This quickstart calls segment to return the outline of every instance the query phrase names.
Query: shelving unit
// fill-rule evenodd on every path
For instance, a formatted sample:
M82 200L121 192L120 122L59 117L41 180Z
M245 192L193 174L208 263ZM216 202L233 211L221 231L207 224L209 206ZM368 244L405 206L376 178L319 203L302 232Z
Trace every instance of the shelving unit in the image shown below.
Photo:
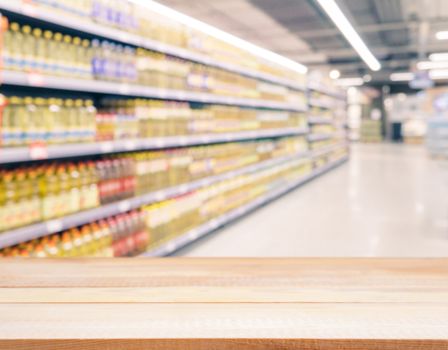
M222 96L206 93L193 92L169 89L164 89L132 84L118 83L103 81L87 80L52 76L34 73L28 73L8 71L3 71L2 83L6 85L24 86L29 87L95 93L152 98L194 102L215 104L234 105L246 107L252 107L276 109L303 112L307 110L307 106L297 106L292 104L272 101L268 101L253 99Z
M361 142L365 142L367 143L372 142L374 143L381 142L383 138L382 131L382 124L381 120L375 120L365 118L361 120L360 137Z
M56 234L104 219L130 212L155 203L162 203L241 176L256 174L299 161L313 166L309 173L286 182L276 181L269 185L272 189L253 200L181 235L168 235L175 237L146 252L142 256L164 256L271 201L346 161L349 157L341 151L347 148L347 143L335 141L345 136L336 131L332 133L312 132L312 128L321 125L336 125L336 121L325 114L334 106L327 101L311 97L311 91L319 91L338 101L345 97L324 84L317 84L311 80L309 86L295 80L232 64L183 48L156 41L142 36L59 11L55 11L29 1L12 1L0 0L0 13L16 16L22 21L57 27L59 31L68 30L81 36L95 37L150 50L188 61L219 69L259 81L263 87L270 84L284 89L280 99L262 97L260 84L254 84L258 98L247 98L230 96L222 93L162 88L154 86L96 79L85 79L52 75L36 71L2 70L1 83L9 89L25 89L35 95L44 94L48 96L61 92L67 95L81 94L95 97L95 103L99 103L104 96L115 98L129 97L159 101L187 102L188 104L234 106L242 110L261 110L300 113L299 118L304 118L304 127L274 127L235 132L195 133L178 136L162 136L81 143L47 144L41 142L33 143L29 146L3 147L0 151L0 164L10 168L18 167L23 161L38 164L56 160L85 159L140 151L167 150L224 143L229 144L239 141L264 140L302 140L304 146L308 145L309 151L301 151L289 156L280 156L222 173L114 202L60 217L0 232L0 249ZM334 144L315 149L314 143L335 140ZM305 116L313 108L322 109L322 114ZM328 155L325 162L319 159ZM253 96L245 93L238 96ZM303 104L301 97L296 94L303 94Z
M123 152L137 151L142 150L155 150L159 149L221 143L277 137L300 135L304 135L309 131L305 128L291 128L287 129L250 131L233 133L211 134L183 136L162 137L158 137L146 139L136 139L75 144L53 145L35 145L28 147L12 147L4 149L0 154L0 164L16 163L28 161L50 159L56 159Z
M327 109L332 109L333 107L334 106L326 101L321 101L317 99L311 98L310 97L309 104L312 107L317 107Z
M316 72L311 72L314 79L310 79L308 86L309 105L308 122L310 133L308 137L309 146L314 168L318 169L328 163L332 163L334 158L338 157L342 154L348 154L349 145L348 140L346 118L346 95L340 90L335 87L330 80L324 79L320 73ZM342 114L344 116L343 120L339 119ZM320 96L324 97L321 101Z
M323 134L319 134L315 133L317 134L312 134L308 135L308 141L313 142L325 140L331 139L333 136L332 134L322 133Z
M315 170L299 179L284 185L263 196L262 196L251 202L210 221L183 234L178 237L173 238L155 248L149 250L141 255L145 257L158 257L167 256L182 248L200 238L246 215L260 207L286 194L296 188L342 164L349 159L346 157L337 161L328 164L320 168Z
M333 88L331 88L324 84L319 82L314 81L310 81L308 84L307 88L310 90L319 92L333 97L344 101L346 100L346 95L337 90Z
M254 164L243 168L191 182L138 196L77 213L64 217L26 226L0 234L0 248L10 246L21 242L30 240L77 226L129 211L151 203L158 202L188 193L197 189L241 175L255 172L296 159L305 159L309 153L300 153L295 156L281 157L277 159L268 160L258 164Z
M88 20L84 20L73 16L60 14L41 7L30 2L22 2L20 1L12 2L8 0L0 0L0 10L22 15L34 20L42 21L47 23L54 24L70 29L127 44L152 50L206 65L222 69L249 77L266 81L277 84L286 86L301 91L306 91L306 86L289 80L280 78L272 75L243 68L230 64L212 59L206 56L191 52L185 49L165 44L121 30L98 24Z
M310 152L312 158L317 158L332 152L339 150L343 150L348 148L348 142L343 142L332 145L318 149L315 151Z
M312 116L308 117L308 123L311 124L333 124L333 120L331 118L315 116Z

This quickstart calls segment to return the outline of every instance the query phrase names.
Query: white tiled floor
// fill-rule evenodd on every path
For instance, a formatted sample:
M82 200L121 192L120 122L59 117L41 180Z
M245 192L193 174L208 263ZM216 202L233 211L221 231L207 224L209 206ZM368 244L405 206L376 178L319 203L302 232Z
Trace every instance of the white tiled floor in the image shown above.
M353 145L351 157L349 162L229 226L178 252L177 255L194 256L355 256L420 257L448 256L448 161L431 160L426 154L424 146L386 145Z

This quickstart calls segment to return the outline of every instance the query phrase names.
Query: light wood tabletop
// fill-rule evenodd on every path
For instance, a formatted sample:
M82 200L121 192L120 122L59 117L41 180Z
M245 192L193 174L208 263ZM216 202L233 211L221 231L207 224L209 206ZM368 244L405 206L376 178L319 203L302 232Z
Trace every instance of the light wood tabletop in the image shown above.
M0 349L117 349L121 350L160 349L298 349L303 350L368 349L448 349L448 259L360 259L276 258L198 259L188 258L140 259L132 259L36 260L28 259L0 260Z

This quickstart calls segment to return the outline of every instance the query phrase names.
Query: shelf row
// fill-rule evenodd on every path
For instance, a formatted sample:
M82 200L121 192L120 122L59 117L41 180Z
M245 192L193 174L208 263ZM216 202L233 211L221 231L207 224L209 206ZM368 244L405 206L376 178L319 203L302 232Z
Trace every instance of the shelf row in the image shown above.
M307 87L309 90L316 91L341 100L346 100L346 95L343 93L339 92L324 85L320 83L312 81L309 81Z
M222 69L248 77L266 81L298 90L305 91L306 86L293 81L265 73L240 67L213 59L203 55L195 53L185 49L155 41L147 38L86 20L72 16L59 13L43 8L28 1L18 1L0 0L0 11L4 10L30 18L48 23L55 24L73 30L105 38L127 44L159 52L194 62Z
M3 148L0 153L0 164L15 163L27 161L64 158L103 154L144 150L151 150L180 147L239 141L306 134L309 130L305 128L287 128L281 129L246 131L234 133L211 134L183 136L161 137L157 137L145 139L135 139L112 141L89 143L80 143L57 145L47 145L39 143L34 144L28 147L17 147Z
M304 184L309 181L340 165L349 159L346 157L338 160L316 169L309 174L260 197L249 203L220 216L220 217L213 219L208 222L166 242L161 245L142 254L139 256L148 257L156 257L167 256L198 239L239 218L249 213L257 208L270 202L299 186Z
M314 142L326 140L333 138L335 136L334 133L316 133L312 134L308 134L307 138L309 142Z
M334 104L329 102L325 100L321 100L316 98L309 98L308 102L310 107L316 107L326 109L332 109L334 108Z
M114 82L93 80L94 81L80 79L52 76L35 73L27 73L15 71L8 71L6 70L2 72L1 84L30 87L47 88L60 90L98 93L151 98L204 103L212 103L217 104L276 109L303 112L308 110L306 105L299 105L288 103L245 98L240 98L216 95L215 94L169 89L165 89L134 84L118 83Z
M341 137L346 136L346 133L342 131L333 131L335 132L323 133L314 133L308 134L308 142L314 142L327 140Z
M333 124L334 122L335 121L331 118L327 117L311 116L307 116L309 117L307 119L309 124Z
M316 158L338 150L343 148L347 148L348 147L348 143L346 142L342 142L336 144L324 147L311 151L310 150L310 155L312 158Z
M65 230L74 227L115 215L152 203L161 201L181 195L203 187L241 175L259 171L265 169L296 159L305 159L309 156L309 152L302 152L295 155L276 158L224 173L208 177L192 182L175 186L165 189L152 192L142 195L98 207L73 214L57 219L49 220L0 233L0 248L11 246L15 244Z

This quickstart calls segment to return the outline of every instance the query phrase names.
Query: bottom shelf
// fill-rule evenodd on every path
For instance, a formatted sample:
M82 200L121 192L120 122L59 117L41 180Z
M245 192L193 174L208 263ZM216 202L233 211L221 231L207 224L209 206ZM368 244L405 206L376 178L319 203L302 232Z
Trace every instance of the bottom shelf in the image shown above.
M220 216L207 222L206 223L184 233L177 237L172 239L167 242L140 255L140 257L159 257L169 255L202 237L233 221L270 202L299 186L342 164L349 159L345 157L341 159L325 165L298 179L289 184L284 186L264 195L249 203Z

